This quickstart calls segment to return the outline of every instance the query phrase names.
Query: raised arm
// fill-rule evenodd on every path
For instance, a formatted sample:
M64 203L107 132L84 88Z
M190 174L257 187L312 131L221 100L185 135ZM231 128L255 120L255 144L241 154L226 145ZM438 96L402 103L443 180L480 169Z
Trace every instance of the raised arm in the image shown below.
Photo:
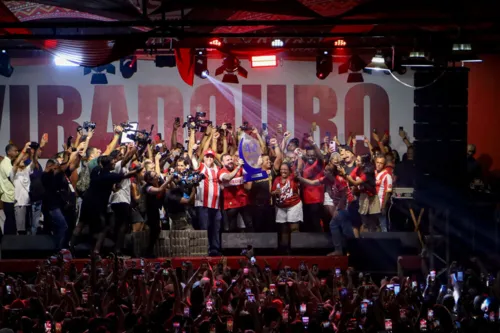
M102 153L102 157L103 156L109 155L113 150L115 150L117 144L120 138L123 128L119 125L118 125L114 127L114 136L112 140L108 146L107 145L106 150Z
M230 181L233 179L243 166L244 162L242 159L239 159L238 164L232 172L221 175L220 180L221 181L229 182Z
M173 128L171 135L171 150L175 148L177 145L177 137L178 129L179 129L181 125L180 122L180 118L179 121L174 121Z
M270 141L271 150L272 149L273 149L276 156L273 165L273 167L275 171L279 170L281 166L283 159L283 154L278 144L278 140L276 138L272 138Z
M27 150L30 149L31 142L27 142L21 152L16 159L13 164L13 168L12 170L14 175L16 174L19 167L22 162L23 159L27 153Z

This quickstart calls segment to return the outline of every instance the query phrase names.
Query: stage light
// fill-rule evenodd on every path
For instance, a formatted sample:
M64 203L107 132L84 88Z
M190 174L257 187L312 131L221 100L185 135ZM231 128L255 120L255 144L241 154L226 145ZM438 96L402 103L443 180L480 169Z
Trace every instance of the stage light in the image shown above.
M120 59L120 71L122 75L123 78L128 79L132 77L137 71L137 57L135 56L127 56L127 57Z
M426 58L425 53L423 52L414 51L410 52L409 57L401 62L401 66L404 67L433 67L434 63Z
M321 80L322 80L326 79L333 70L333 61L331 56L329 52L327 51L323 51L323 55L318 55L316 58L316 76Z
M63 58L59 57L55 56L57 57L54 57L54 63L56 66L60 66L75 67L79 66L79 64L69 61Z
M336 40L334 43L334 46L339 47L345 47L347 43L342 39L338 39L340 40Z
M274 55L270 56L252 56L251 59L251 66L252 68L263 67L277 67L277 57Z
M223 44L222 43L219 39L213 39L209 41L209 45L215 47L219 47Z
M347 79L347 83L353 83L364 82L363 78L362 73L358 73L364 69L367 64L357 55L352 55L346 63L339 65L338 70L339 74L342 74L350 72Z
M0 75L6 77L11 77L12 73L13 73L14 69L11 65L9 56L6 52L4 49L0 55Z
M106 73L109 74L115 74L115 66L111 64L107 64L109 65L105 65L97 67L92 68L86 67L84 67L84 75L86 75L90 74L94 72L91 78L91 84L108 84L108 79L107 81Z
M156 68L157 67L161 68L165 67L169 67L172 68L172 67L176 67L176 59L174 54L169 54L167 55L157 55L155 59Z
M195 57L195 75L205 80L208 76L208 66L207 57L204 51L202 50L201 49Z
M241 61L233 55L228 55L223 61L223 65L216 69L215 76L225 73L222 79L222 82L229 83L239 83L237 75L246 78L248 77L248 71L241 66Z
M347 80L347 83L360 83L364 82L364 79L362 73L349 73Z
M277 48L283 47L284 46L284 42L280 39L275 39L271 42L271 46Z
M381 52L377 52L377 53L372 59L371 63L366 66L365 69L375 71L390 72L389 67L385 64L385 60Z
M472 48L471 44L467 43L462 44L456 43L458 44L453 44L452 51L452 59L453 61L464 62L482 62L482 58L481 60L472 50Z

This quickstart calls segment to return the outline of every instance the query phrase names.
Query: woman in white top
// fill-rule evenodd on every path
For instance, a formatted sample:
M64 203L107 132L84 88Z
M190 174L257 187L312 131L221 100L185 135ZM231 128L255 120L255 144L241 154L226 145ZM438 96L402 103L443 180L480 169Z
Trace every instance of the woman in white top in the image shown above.
M26 221L30 221L27 215L30 211L30 199L29 195L30 181L30 175L32 171L32 167L34 166L30 158L31 152L31 147L30 149L31 142L28 142L23 149L14 162L10 177L10 178L14 185L15 193L15 210L16 226L18 234L26 234Z

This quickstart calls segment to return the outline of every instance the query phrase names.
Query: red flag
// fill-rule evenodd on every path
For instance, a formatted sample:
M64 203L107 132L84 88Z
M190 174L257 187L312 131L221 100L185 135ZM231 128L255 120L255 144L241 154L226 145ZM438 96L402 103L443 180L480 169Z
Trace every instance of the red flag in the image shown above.
M194 54L192 49L184 48L176 49L175 48L176 63L178 71L181 77L188 85L193 86L194 80L194 69L195 65Z

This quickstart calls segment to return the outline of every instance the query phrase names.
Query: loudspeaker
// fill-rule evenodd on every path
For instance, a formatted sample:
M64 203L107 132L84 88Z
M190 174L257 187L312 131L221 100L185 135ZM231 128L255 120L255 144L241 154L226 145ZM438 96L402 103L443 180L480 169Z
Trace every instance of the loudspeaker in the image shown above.
M421 246L416 232L364 232L360 234L360 239L370 239L379 240L382 242L389 240L400 240L400 251L399 255L419 254Z
M250 244L254 249L278 249L278 237L277 233L222 233L221 242L222 240L222 247L224 254L229 255L231 254L236 255L240 255L242 250L247 248Z
M56 246L54 237L50 235L5 235L2 237L1 250L1 259L44 259L52 255L56 252Z
M348 248L350 253L349 260L349 265L360 271L375 273L385 274L389 275L397 272L397 258L402 252L402 241L398 238L390 238L386 239L370 238L361 238L350 240ZM383 234L381 233L373 233L373 235L378 234Z

